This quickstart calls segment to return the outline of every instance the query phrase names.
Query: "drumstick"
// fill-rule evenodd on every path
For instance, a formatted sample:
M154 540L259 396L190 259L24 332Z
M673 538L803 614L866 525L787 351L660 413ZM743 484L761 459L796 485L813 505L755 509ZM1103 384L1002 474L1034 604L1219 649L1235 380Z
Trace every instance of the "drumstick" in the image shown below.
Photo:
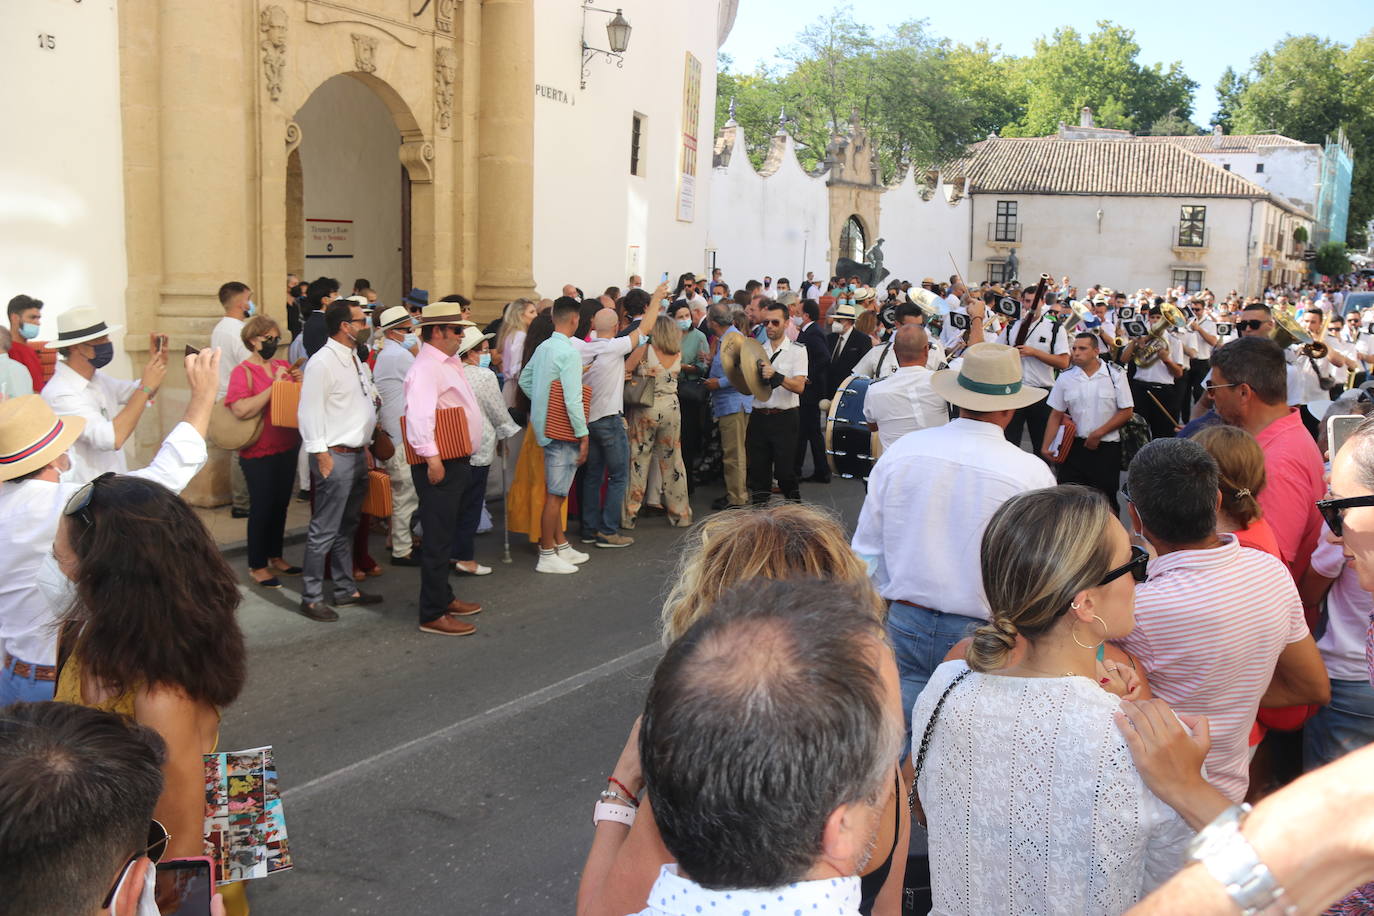
M952 255L952 253L947 250L947 254L955 271L956 276L961 284L964 282L962 276Z
M1169 417L1174 426L1175 430L1181 430L1183 427L1174 420L1171 413L1158 399L1153 392L1147 389L1146 392L1158 407L1161 412L1167 417Z

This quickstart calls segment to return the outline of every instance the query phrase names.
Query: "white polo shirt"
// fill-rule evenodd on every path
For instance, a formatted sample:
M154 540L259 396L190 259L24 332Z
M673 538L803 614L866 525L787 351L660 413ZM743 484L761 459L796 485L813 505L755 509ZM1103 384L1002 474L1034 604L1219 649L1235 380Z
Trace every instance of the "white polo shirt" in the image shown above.
M864 400L864 415L866 421L877 426L882 447L886 450L905 434L916 430L942 425L948 422L948 403L932 390L930 382L934 372L926 366L908 366L898 368L895 373L869 386Z
M775 346L772 340L766 340L763 346L764 352L771 362L774 370L785 378L809 375L809 358L806 348L784 338ZM754 409L789 409L799 407L799 394L789 391L779 383L766 400L755 397L753 404Z
M1090 375L1081 367L1073 366L1058 377L1048 398L1049 407L1067 414L1074 420L1079 438L1084 438L1107 422L1118 410L1133 407L1133 399L1125 373L1100 360L1096 371ZM1103 442L1119 442L1119 430L1114 430L1101 438Z
M583 382L592 388L590 412L587 418L588 423L622 413L624 408L624 381L625 359L633 350L637 338L627 336L612 338L594 337L588 342L573 340L573 344L581 356L584 369Z
M1059 327L1048 316L1047 311L1033 321L1023 344L1054 355L1069 354L1072 334L1067 328ZM1055 377L1053 368L1035 357L1023 356L1022 360L1023 384L1048 389L1052 387ZM1023 317L1005 328L1002 333L1002 343L1014 346L1020 332L1021 326L1027 319Z

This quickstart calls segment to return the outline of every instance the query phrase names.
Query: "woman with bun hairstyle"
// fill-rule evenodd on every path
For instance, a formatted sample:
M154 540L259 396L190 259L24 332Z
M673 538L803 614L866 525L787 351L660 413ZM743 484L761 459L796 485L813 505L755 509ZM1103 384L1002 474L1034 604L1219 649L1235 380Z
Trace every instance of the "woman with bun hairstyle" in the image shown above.
M1217 424L1202 429L1191 437L1211 455L1218 465L1221 502L1217 516L1218 533L1234 532L1240 545L1263 551L1282 559L1273 531L1264 517L1258 498L1267 483L1264 453L1253 435L1241 428L1225 424Z

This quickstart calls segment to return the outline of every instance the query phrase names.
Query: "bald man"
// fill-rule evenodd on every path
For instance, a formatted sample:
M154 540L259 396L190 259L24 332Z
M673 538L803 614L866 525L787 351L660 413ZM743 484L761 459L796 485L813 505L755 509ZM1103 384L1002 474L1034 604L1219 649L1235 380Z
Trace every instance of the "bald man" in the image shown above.
M583 382L592 388L591 407L588 416L589 444L581 491L581 542L601 548L623 548L633 544L633 539L619 533L629 471L629 445L624 418L623 398L625 373L635 367L643 356L647 338L637 327L624 337L616 337L620 316L611 308L602 308L592 316L592 338L585 342L573 341L581 352L584 369ZM650 332L658 316L660 303L667 293L666 284L656 291L644 315L643 328ZM602 494L603 478L606 482L604 498Z
M928 334L922 325L903 325L895 332L892 349L899 366L894 373L870 385L864 401L864 414L870 428L878 433L882 448L887 450L903 435L916 430L941 425L948 422L948 403L934 393L930 381L934 373L927 367L930 343Z
M566 297L573 298L581 301L582 297L578 288L572 284L565 284L562 290L562 295Z

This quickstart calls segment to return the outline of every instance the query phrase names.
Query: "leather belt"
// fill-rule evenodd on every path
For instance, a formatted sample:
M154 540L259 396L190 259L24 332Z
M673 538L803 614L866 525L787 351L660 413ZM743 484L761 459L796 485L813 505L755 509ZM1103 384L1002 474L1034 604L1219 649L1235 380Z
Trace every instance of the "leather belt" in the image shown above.
M353 447L338 445L329 446L329 451L337 453L348 454L362 453L363 449L362 447Z
M752 412L758 414L771 415L784 413L798 408L768 408L754 407Z
M15 675L21 678L33 677L36 681L56 681L56 670L55 666L34 665L9 656L4 664L6 668L13 671Z

